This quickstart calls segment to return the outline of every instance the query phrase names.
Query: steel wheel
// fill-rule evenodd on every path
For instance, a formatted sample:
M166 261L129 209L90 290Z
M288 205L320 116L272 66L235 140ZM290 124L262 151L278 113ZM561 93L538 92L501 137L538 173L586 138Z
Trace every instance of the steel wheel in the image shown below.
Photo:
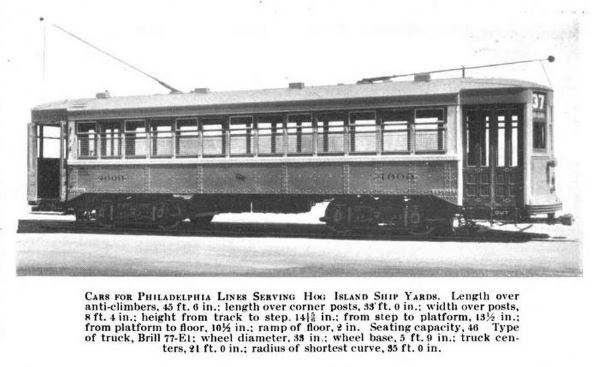
M348 225L347 217L348 215L347 207L344 205L337 204L333 202L328 205L325 213L327 218L326 224L337 231L343 230L347 229Z
M115 208L113 204L109 201L105 201L100 204L95 210L95 215L97 223L104 227L113 227L114 225L115 212Z
M175 228L181 223L182 219L182 211L179 203L171 201L166 201L158 204L155 208L155 221L158 227L163 230L170 230Z
M407 219L408 225L408 233L412 235L419 236L423 236L431 234L435 230L435 226L432 225L431 222L427 221L423 212L422 208L418 206L412 206L408 208L408 215Z

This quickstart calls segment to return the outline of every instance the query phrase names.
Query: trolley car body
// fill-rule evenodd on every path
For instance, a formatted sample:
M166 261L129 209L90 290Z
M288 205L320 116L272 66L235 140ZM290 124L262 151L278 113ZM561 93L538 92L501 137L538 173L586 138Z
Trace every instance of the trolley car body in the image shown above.
M419 228L425 223L449 223L457 212L476 219L501 219L524 221L539 213L551 217L562 208L555 189L552 129L553 123L553 90L541 85L520 80L463 78L312 87L293 82L289 88L249 91L215 92L199 88L192 93L112 98L107 93L88 99L62 101L34 107L29 128L29 153L28 202L39 209L73 210L80 218L92 214L105 221L149 220L166 224L186 217L208 222L213 214L227 212L305 212L317 201L332 201L323 219L330 224L390 224ZM45 152L52 143L59 153L49 158Z

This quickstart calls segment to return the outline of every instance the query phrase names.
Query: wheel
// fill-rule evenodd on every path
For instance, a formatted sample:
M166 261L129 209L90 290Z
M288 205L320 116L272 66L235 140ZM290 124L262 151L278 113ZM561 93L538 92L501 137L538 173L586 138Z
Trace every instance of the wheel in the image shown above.
M214 215L210 215L206 216L199 216L191 218L190 220L193 225L197 227L203 227L209 225L214 217Z
M431 234L435 230L435 226L429 221L427 221L423 211L421 207L417 206L409 206L408 209L407 221L408 227L408 233L412 235L419 236L423 236Z
M97 223L104 227L108 228L113 227L115 223L114 220L116 216L116 212L115 207L112 202L108 201L103 202L95 209L96 213L96 219Z
M329 226L335 230L342 230L348 228L348 220L347 222L348 215L348 211L346 206L332 202L328 206L326 210L325 215L327 218L326 222L328 226Z
M442 218L434 223L434 233L441 236L445 236L452 235L454 232L454 215L453 213L449 213L445 218Z
M171 230L176 228L181 222L183 218L183 215L181 207L178 202L172 201L164 201L155 206L155 222L160 229L165 230Z

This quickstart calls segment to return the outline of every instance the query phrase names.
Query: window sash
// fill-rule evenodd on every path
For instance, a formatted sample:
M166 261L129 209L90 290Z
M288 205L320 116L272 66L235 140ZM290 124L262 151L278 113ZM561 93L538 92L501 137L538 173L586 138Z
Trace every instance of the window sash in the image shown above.
M378 141L377 124L376 113L374 112L351 112L350 114L349 133L350 147L349 149L351 153L374 153L377 151Z
M125 154L126 158L139 158L146 157L148 153L148 140L149 136L145 120L125 120Z
M198 156L200 149L200 133L198 125L198 120L194 118L176 119L175 140L175 152L177 157L189 157Z
M97 140L98 136L96 123L84 122L86 123L79 123L77 127L76 133L77 141L77 157L80 159L92 159L97 157Z
M341 154L345 153L346 130L345 129L347 119L340 114L333 113L331 114L326 114L318 115L317 122L317 154Z
M311 114L300 114L298 115L289 115L286 126L287 134L287 155L309 155L313 154L314 148L314 128Z
M102 158L117 158L121 156L121 149L122 145L121 132L119 131L115 132L111 131L107 132L106 131L99 134L100 148L100 154Z
M171 157L173 154L173 123L169 121L150 122L150 145L151 157Z
M201 121L202 142L201 147L203 156L225 156L226 141L225 143L226 136L225 121L220 119L209 119Z
M545 121L533 121L533 148L537 150L545 150L547 146L547 130Z
M411 110L394 110L382 111L380 115L382 127L382 153L410 153L411 149L414 144L414 138L411 136L412 114Z
M259 117L257 120L258 150L258 155L282 155L284 152L284 128L283 119L279 116L269 116L265 117Z
M445 151L446 139L446 117L445 108L419 108L415 110L414 125L414 152L438 152Z

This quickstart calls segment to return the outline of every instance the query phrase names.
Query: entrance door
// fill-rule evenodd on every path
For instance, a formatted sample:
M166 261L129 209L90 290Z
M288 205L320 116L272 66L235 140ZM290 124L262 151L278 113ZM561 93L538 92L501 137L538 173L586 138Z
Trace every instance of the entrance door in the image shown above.
M60 197L60 173L61 167L60 163L61 157L61 127L54 125L37 125L37 132L38 147L37 151L38 155L37 164L37 191L39 199L54 199L58 200Z
M465 133L464 142L464 193L463 202L465 207L476 209L495 209L499 208L508 209L522 205L523 174L522 121L522 106L470 106L464 108Z

